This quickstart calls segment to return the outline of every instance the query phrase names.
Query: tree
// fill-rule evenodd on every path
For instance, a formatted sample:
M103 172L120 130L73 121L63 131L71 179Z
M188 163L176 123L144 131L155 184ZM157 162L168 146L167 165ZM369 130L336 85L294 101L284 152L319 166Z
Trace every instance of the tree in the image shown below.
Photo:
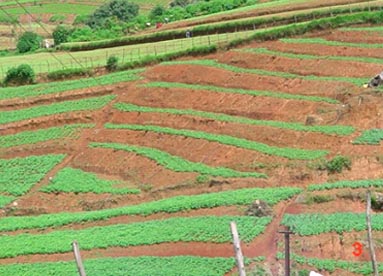
M42 39L40 36L33 32L24 32L20 37L17 43L17 48L20 53L23 53L37 50L38 48L39 50L42 40Z
M149 17L153 19L157 17L163 16L166 11L166 9L161 5L156 5L151 11Z
M93 28L102 27L104 24L106 19L115 17L117 19L121 21L127 22L131 20L138 15L139 7L137 4L130 2L126 0L113 0L101 6L92 14L86 24Z
M57 45L67 42L69 37L72 32L72 30L67 27L63 25L60 25L56 27L52 34L54 40L54 44Z
M10 84L22 85L25 84L30 84L35 82L35 74L32 68L27 64L22 64L17 67L13 67L8 70L6 74L6 76L4 80L4 83L6 86Z

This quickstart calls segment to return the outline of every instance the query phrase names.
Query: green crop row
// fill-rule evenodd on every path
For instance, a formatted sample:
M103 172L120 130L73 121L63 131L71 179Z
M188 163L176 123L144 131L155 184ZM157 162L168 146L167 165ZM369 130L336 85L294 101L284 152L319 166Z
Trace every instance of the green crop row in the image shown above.
M383 187L383 179L370 179L366 180L347 180L339 181L331 183L327 183L311 185L308 188L309 191L313 191L328 190L332 189L353 188L360 188L379 187Z
M86 273L93 276L125 276L129 275L142 276L147 276L151 275L160 276L218 276L226 275L235 266L235 262L234 258L213 258L190 256L160 257L143 256L138 257L101 258L93 259L86 259L83 261ZM23 275L34 276L56 276L60 275L71 276L78 276L78 272L74 261L69 262L53 262L25 263L9 264L0 266L0 275L10 275L19 276Z
M256 188L242 189L197 195L183 196L178 196L150 202L146 202L141 204L109 209L86 212L70 213L45 214L37 216L11 217L6 217L0 218L0 231L12 231L22 229L36 229L61 226L73 223L81 223L89 221L94 221L105 220L114 217L128 215L138 215L145 216L162 212L167 213L173 213L198 209L237 205L248 205L257 199L265 201L270 205L274 205L283 200L288 199L302 192L301 188L285 187L279 187L277 188Z
M141 77L137 75L145 70L143 69L137 69L133 70L113 73L97 77L91 78L85 78L74 80L65 81L57 82L52 82L33 85L24 86L16 87L8 87L0 88L0 100L12 99L17 98L28 98L35 97L48 94L51 94L79 89L99 86L112 84L121 82L125 82L137 80Z
M334 104L336 104L340 102L332 98L324 97L312 96L300 95L285 93L275 92L269 91L251 90L235 88L230 88L208 85L199 85L182 83L170 82L151 82L144 85L145 87L160 88L178 88L198 90L204 90L222 93L238 94L256 96L270 97L284 99L301 100L317 102L324 102Z
M1 208L13 201L15 198L15 197L0 195L0 208Z
M179 157L157 149L147 147L143 147L123 144L111 143L91 143L90 146L93 147L108 148L116 150L121 150L135 153L146 157L153 160L162 166L170 170L177 172L197 172L201 174L206 175L225 177L251 177L264 178L268 177L264 174L255 172L242 172L223 167L211 167L201 163L192 162ZM115 125L108 125L109 127L113 127Z
M383 32L383 26L369 26L367 27L348 27L342 28L339 30L346 31L359 31L376 32Z
M265 48L241 48L243 49L239 49L236 51L243 52L247 52L251 53L271 55L297 59L308 60L327 60L346 61L363 62L381 64L383 63L383 60L379 58L360 57L348 56L330 56L316 55L302 54L298 54L286 52L272 50Z
M369 78L345 77L325 76L305 75L301 75L292 73L276 71L272 71L260 69L239 67L219 62L215 60L196 60L174 61L167 62L161 63L165 65L182 64L186 64L206 66L218 68L237 73L245 73L276 77L297 79L296 78L305 80L318 81L335 81L352 83L352 84L360 86L362 84L368 82Z
M351 126L336 125L332 126L325 125L309 126L300 123L284 122L280 121L264 120L257 120L244 117L228 115L227 114L217 113L208 112L190 109L159 108L152 107L140 106L124 103L118 103L113 106L118 110L130 112L146 112L165 113L177 115L188 115L195 116L212 119L219 121L253 125L266 126L272 127L292 130L297 131L307 131L318 132L326 134L349 135L354 132L354 128Z
M333 41L327 40L323 38L285 38L280 40L283 42L291 43L306 44L318 44L328 46L332 46L353 47L362 48L373 49L379 49L383 48L383 45L379 43L355 43L351 42Z
M121 181L106 180L99 178L96 174L85 172L79 169L67 167L59 171L54 177L51 181L50 184L40 189L40 191L49 193L66 192L83 193L92 192L98 194L104 193L119 194L136 194L140 193L140 189L126 188L118 188L125 183Z
M88 98L80 100L76 100L60 102L47 105L41 105L29 108L9 111L0 112L0 124L4 124L14 122L35 118L39 117L52 115L70 112L90 110L94 110L99 109L106 105L115 98L115 95L107 95L107 96Z
M202 242L223 243L232 241L229 225L231 221L235 221L238 225L238 229L241 239L245 242L249 242L264 231L266 225L271 222L272 217L226 216L219 217L215 216L204 216L200 217L190 217L186 218L182 217L126 224L121 224L95 227L78 230L68 230L54 231L44 234L22 234L11 236L0 236L0 244L2 244L2 249L0 252L0 258L12 257L33 254L49 254L69 252L72 251L71 244L72 240L77 240L81 246L81 250L89 250L99 248L105 248L114 246L123 247L164 243L171 242Z
M6 148L23 145L32 144L53 140L68 138L78 138L80 131L84 128L91 128L95 126L91 124L73 124L59 127L54 127L45 129L41 129L33 131L26 131L15 134L9 135L0 136L0 148Z
M339 260L327 259L310 258L294 254L290 254L291 259L300 264L309 266L317 268L319 270L324 270L333 273L335 270L340 269L353 273L360 275L371 275L373 271L372 269L371 262L360 262ZM278 259L284 259L284 254L278 251L277 256ZM378 270L383 272L383 264L378 264Z
M31 187L37 183L54 167L64 159L65 155L44 155L42 156L29 156L25 158L4 159L0 159L0 192L5 192L15 196L20 196L27 192Z
M360 144L379 145L381 140L383 140L383 129L371 129L369 130L363 131L361 135L357 139L353 141L353 144Z
M293 148L285 148L277 147L245 139L226 135L215 134L199 131L183 129L176 129L151 125L127 125L129 124L120 125L107 123L104 127L112 129L126 129L140 131L150 131L172 135L177 135L216 142L223 144L256 151L266 154L292 159L310 160L322 157L328 153L326 150L309 150Z
M366 218L364 213L335 213L331 214L300 214L296 215L286 214L283 219L282 223L290 228L294 232L302 236L317 235L323 233L335 232L339 233L355 231L361 231L366 230ZM383 229L383 214L378 214L376 215L372 215L371 222L373 230L382 231Z

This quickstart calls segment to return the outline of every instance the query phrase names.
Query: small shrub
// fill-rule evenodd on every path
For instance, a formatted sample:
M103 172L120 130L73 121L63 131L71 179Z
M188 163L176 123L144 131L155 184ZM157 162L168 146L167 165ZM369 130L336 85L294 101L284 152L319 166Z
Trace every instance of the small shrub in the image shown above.
M209 176L205 175L198 175L196 178L196 182L199 184L205 183L209 181Z
M326 167L329 173L340 173L345 168L349 170L351 169L351 162L350 158L343 156L339 155L339 156L334 157L331 161L327 162Z
M41 42L42 42L42 38L40 36L33 32L24 32L20 37L17 43L17 48L20 53L24 53L34 51L40 48Z
M66 16L61 14L54 14L56 15L52 15L49 20L49 22L54 23L60 22L61 23L65 21L66 20Z
M309 205L316 203L316 204L328 202L332 201L335 199L330 195L311 195L306 198L305 203Z
M17 85L31 84L35 82L35 74L32 68L27 64L22 64L17 67L10 68L7 72L4 81L4 85L14 84Z
M60 25L56 27L52 34L54 41L54 43L56 46L61 44L62 43L68 42L68 39L71 34L72 34L73 30L72 30L66 26Z
M64 69L51 72L47 74L47 77L52 80L60 80L65 79L70 77L79 76L85 76L93 74L91 73L93 72L89 69L83 68L71 68L67 69Z
M107 61L106 67L108 71L113 71L117 69L118 67L118 57L114 56L110 56Z

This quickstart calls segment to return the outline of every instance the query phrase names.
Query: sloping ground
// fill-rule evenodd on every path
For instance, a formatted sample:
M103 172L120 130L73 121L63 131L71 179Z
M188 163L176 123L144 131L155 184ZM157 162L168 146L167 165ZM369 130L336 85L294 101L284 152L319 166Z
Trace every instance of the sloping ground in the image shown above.
M351 182L360 179L370 180L377 189L383 186L382 162L383 144L375 141L375 145L352 144L364 131L383 128L382 119L383 105L381 92L362 89L361 85L380 70L379 60L371 58L365 45L369 43L367 34L348 40L361 45L341 46L342 30L335 33L318 33L309 35L332 41L334 45L319 44L322 40L288 40L249 44L242 48L193 59L184 59L148 68L114 75L114 81L101 79L7 90L0 100L0 203L3 207L0 220L0 243L7 249L0 252L0 275L20 275L29 270L31 275L77 275L74 262L62 263L52 270L49 262L72 261L70 242L75 239L79 241L88 271L94 275L106 275L105 268L115 264L111 275L119 275L117 271L138 271L145 259L129 258L135 256L174 257L153 259L161 268L165 262L173 264L167 269L158 269L165 275L200 275L199 265L209 270L206 275L234 275L231 271L234 266L229 225L230 220L237 221L245 255L250 258L265 256L265 261L256 260L250 266L263 265L277 276L282 260L276 260L277 252L283 252L283 237L276 232L294 220L292 250L297 255L294 270L311 267L304 263L303 257L349 261L330 275L362 275L353 270L351 262L369 261L366 246L359 258L352 255L354 241L365 245L365 228L354 229L347 224L347 212L363 213L364 188L371 182ZM272 217L254 218L245 215L245 209L256 199L264 200L273 207ZM352 162L350 170L331 174L323 169L324 159L330 160L337 155L347 156ZM380 215L374 214L378 261L382 261ZM309 225L317 234L307 234L298 225ZM333 227L324 227L331 222L326 215L339 212L339 218L331 220ZM308 187L313 184L329 182L325 190ZM109 257L127 257L120 262L132 263L131 267L117 263L120 259L102 259ZM357 217L353 225L364 225L364 218ZM66 183L64 174L69 172L71 181ZM325 226L315 226L315 218ZM336 180L351 180L340 185ZM306 219L298 214L311 214ZM152 271L139 272L150 276ZM357 34L350 31L349 37ZM61 88L72 87L70 91Z

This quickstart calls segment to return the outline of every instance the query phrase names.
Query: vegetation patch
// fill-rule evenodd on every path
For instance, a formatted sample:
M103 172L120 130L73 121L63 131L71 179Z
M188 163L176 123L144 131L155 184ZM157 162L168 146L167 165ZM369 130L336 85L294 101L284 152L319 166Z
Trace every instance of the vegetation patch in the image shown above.
M271 221L272 217L265 217L259 218L244 216L204 216L200 217L181 217L128 224L121 224L99 227L95 227L78 230L69 230L55 231L44 234L21 234L13 236L1 236L0 241L4 248L0 253L0 258L14 257L23 255L36 254L48 254L69 252L72 251L71 244L73 240L77 240L81 246L81 250L89 250L97 248L106 248L114 246L123 247L174 242L203 242L222 243L229 242L233 239L229 230L230 221L236 221L241 240L247 243L263 232L265 228ZM28 244L27 248L24 244Z
M282 223L284 225L290 227L290 230L302 236L317 235L324 233L336 232L336 233L340 234L344 232L361 231L366 230L366 218L364 213L340 213L326 214L315 213L311 214L297 214L299 215L285 214ZM383 214L372 215L371 219L372 229L378 231L383 231Z
M181 83L171 82L151 82L144 85L145 87L162 88L178 88L198 90L203 90L216 92L221 93L230 93L246 95L257 96L270 97L284 99L300 100L318 102L324 102L334 104L340 103L337 100L327 97L309 96L292 94L275 92L268 91L252 90L242 89L230 88L208 85L198 85Z
M51 181L50 184L40 189L40 191L51 193L64 192L85 193L90 192L98 194L104 193L119 194L136 194L140 193L140 189L126 188L117 188L125 183L121 181L116 181L101 179L95 174L76 169L68 167L59 171L54 177Z
M138 257L130 257L87 259L83 261L86 272L90 275L117 276L126 276L127 270L131 275L140 276L146 276L150 275L163 276L179 276L181 272L183 276L221 276L231 271L235 264L234 258L211 258L191 256L157 257L143 256ZM61 275L77 276L78 272L74 261L69 262L50 262L28 263L9 264L0 266L0 275L6 275L51 276Z
M264 174L255 172L242 172L233 170L228 168L220 167L211 167L201 163L192 162L184 159L177 156L171 155L169 153L152 148L113 143L91 143L90 146L93 147L108 148L118 150L122 150L135 153L144 156L153 160L159 164L170 170L177 172L196 172L207 175L225 177L255 177L264 178L268 177Z
M105 220L114 217L128 215L137 215L146 216L158 213L172 213L207 208L212 208L221 206L244 205L250 204L257 199L265 201L270 205L274 205L283 200L288 199L300 193L303 189L290 187L279 187L277 188L256 188L240 189L214 193L208 193L196 195L172 197L156 201L142 203L137 205L133 205L116 208L85 212L67 213L47 214L31 217L32 216L16 217L5 217L1 219L0 231L13 231L21 229L42 229L50 227L56 227L74 223L80 223L90 221L94 221Z
M80 77L92 75L92 71L91 69L83 68L71 68L67 69L64 69L51 72L48 73L47 76L49 79L54 80L62 80L71 77Z
M220 63L215 60L188 60L184 61L163 62L164 65L181 64L186 64L199 65L213 67L222 69L238 73L245 73L261 75L277 77L286 78L290 78L294 79L297 78L306 80L317 81L331 81L348 82L359 86L364 83L368 82L368 78L344 77L323 76L307 75L301 75L285 72L264 70L262 69L253 69L244 68L222 63Z
M234 136L214 134L200 131L181 129L176 129L151 125L130 125L126 124L120 125L107 123L104 127L112 129L126 129L140 131L150 131L172 135L179 135L198 139L202 139L210 141L256 151L270 155L278 156L290 159L294 159L309 160L319 158L327 154L328 152L324 150L310 150L291 148L284 148L272 146L265 144L241 138L233 137Z
M291 43L306 44L317 44L329 46L333 46L352 47L362 48L375 49L379 49L383 48L383 45L378 43L357 43L349 42L335 41L327 40L323 38L284 38L280 40L283 42Z
M41 129L32 131L25 131L10 135L6 135L0 136L0 148L6 148L23 145L27 145L54 140L69 138L73 139L78 138L81 130L85 128L91 128L95 126L92 124L74 124L58 127L54 127L45 129Z
M351 126L336 125L332 126L321 125L309 126L300 123L284 122L280 121L264 120L257 120L244 117L228 115L220 113L216 113L201 111L190 109L157 108L153 107L139 106L131 104L125 103L118 103L113 106L119 110L129 112L143 112L164 113L178 115L188 115L195 116L212 119L219 121L253 125L265 126L291 130L298 131L307 131L318 132L326 134L348 135L354 132L354 128Z
M0 208L2 208L6 205L10 203L14 200L15 200L15 197L9 196L0 195Z
M4 124L14 122L35 118L39 117L76 111L93 110L99 109L106 105L115 98L115 95L107 95L107 96L91 98L83 99L81 100L67 101L46 105L42 105L25 109L21 109L17 110L0 112L0 124Z
M351 188L355 189L360 188L383 187L383 179L369 179L367 180L346 180L328 183L319 184L311 185L308 188L309 191L314 191L327 190L336 189Z
M361 135L356 139L353 142L353 144L361 145L365 144L370 145L379 145L381 141L382 139L383 141L383 129L372 129L364 131L363 131Z
M1 176L0 181L0 192L4 192L16 196L20 196L29 191L31 187L41 181L46 174L64 159L65 155L44 155L40 156L29 156L25 158L4 159L0 159L0 172Z

